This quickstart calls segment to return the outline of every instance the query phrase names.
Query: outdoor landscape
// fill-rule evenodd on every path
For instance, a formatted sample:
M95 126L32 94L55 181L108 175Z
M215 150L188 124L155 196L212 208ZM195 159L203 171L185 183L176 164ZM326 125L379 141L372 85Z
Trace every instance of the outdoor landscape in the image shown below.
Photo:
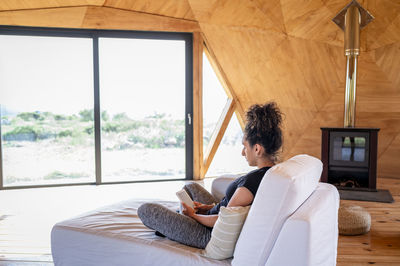
M2 114L1 121L3 172L5 186L65 183L95 182L94 118L93 110L85 109L76 114L65 115L48 112L26 112ZM106 111L101 111L101 153L102 177L105 182L135 180L185 178L185 129L184 120L173 119L165 114L154 114L139 120L131 119L125 112L111 115ZM244 160L240 157L241 142L241 132L228 132L216 156L217 165L213 162L211 171L213 175L238 171ZM206 146L216 123L211 123L204 126L204 145ZM234 162L233 156L227 161L228 155L235 151L242 163Z

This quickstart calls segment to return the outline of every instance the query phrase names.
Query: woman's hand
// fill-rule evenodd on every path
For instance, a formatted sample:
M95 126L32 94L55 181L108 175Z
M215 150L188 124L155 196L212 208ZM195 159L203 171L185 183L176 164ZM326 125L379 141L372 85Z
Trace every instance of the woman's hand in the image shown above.
M203 204L199 202L194 201L194 209L196 213L204 214L208 212L207 211L213 208L215 204Z
M183 209L182 212L185 215L208 227L213 227L215 223L218 218L218 215L206 215L196 214L195 210L186 204L182 202Z
M183 207L182 213L187 216L190 217L192 217L192 219L196 212L195 211L195 210L183 202L181 202L181 203Z

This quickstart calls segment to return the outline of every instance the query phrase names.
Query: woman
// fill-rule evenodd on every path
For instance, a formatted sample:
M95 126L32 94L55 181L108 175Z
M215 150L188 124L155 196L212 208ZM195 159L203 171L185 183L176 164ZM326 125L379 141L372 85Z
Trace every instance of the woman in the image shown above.
M202 186L196 183L191 183L184 186L184 188L192 198L195 204L194 209L183 203L183 215L175 212L159 204L151 203L146 203L139 207L138 214L144 224L150 228L156 230L156 234L167 237L181 243L199 248L205 248L211 237L212 228L217 220L220 207L247 206L251 204L257 192L259 185L267 170L275 164L278 153L282 145L282 133L281 129L282 115L275 102L271 102L263 105L254 105L250 107L246 114L247 121L242 142L243 146L242 154L246 159L250 167L256 165L257 169L233 181L227 189L225 197L218 203L215 200L212 195L205 190Z

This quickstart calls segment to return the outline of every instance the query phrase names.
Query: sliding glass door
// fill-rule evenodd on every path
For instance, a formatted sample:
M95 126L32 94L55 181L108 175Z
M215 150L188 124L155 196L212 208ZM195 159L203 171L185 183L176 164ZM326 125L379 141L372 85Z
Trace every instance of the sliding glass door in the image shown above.
M94 152L93 115L87 110L93 110L93 95L92 40L88 38L75 38L34 36L0 35L0 88L3 186L15 186L38 185L60 183L75 183L95 181Z
M101 132L102 148L102 180L108 182L135 180L147 180L179 178L185 178L185 42L180 40L139 39L122 38L99 38L100 91L102 122Z
M141 32L6 27L0 27L0 188L43 186L66 184L143 181L192 178L192 151L192 35L185 33L161 33Z

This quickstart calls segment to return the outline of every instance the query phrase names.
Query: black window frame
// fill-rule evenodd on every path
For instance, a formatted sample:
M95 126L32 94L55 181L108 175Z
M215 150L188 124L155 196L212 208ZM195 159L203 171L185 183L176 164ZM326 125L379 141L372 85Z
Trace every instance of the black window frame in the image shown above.
M0 126L0 190L45 187L80 185L97 184L95 185L106 184L137 183L144 182L157 182L181 180L193 180L193 125L192 121L193 113L193 34L189 32L171 32L149 31L118 30L85 29L63 28L31 27L11 26L0 26L0 35L38 36L57 37L91 38L93 43L93 75L94 97L94 110L95 156L95 174L96 182L80 183L50 184L22 186L4 186L3 179L3 167L2 146L1 123ZM185 169L186 175L184 179L180 178L172 179L128 181L103 182L101 174L101 130L100 107L100 87L99 64L99 38L111 38L151 39L158 40L183 40L185 43L185 142Z

